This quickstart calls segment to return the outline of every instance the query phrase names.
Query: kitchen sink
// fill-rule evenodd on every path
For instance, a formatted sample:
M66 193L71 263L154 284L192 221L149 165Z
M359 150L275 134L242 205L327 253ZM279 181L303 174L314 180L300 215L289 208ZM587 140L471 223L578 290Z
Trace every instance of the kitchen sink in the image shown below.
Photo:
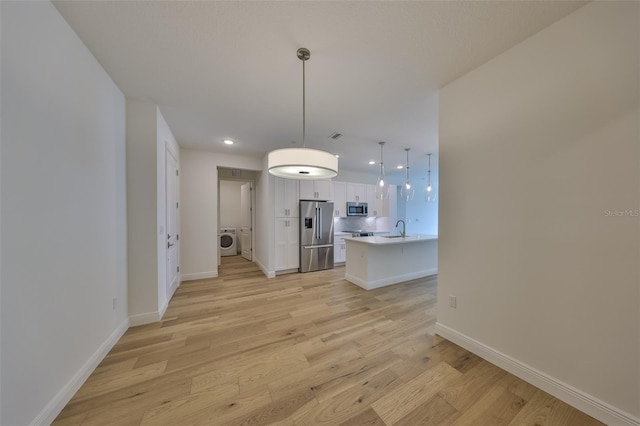
M382 238L404 238L407 236L397 235L391 235L387 236L382 236Z

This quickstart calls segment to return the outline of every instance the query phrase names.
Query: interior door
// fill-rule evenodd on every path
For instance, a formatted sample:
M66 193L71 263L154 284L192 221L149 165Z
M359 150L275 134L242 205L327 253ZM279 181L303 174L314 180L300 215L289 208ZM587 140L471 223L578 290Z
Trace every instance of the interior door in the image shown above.
M241 206L240 237L241 253L242 257L248 260L252 260L252 183L246 183L241 186Z
M168 148L166 151L166 228L167 234L166 269L167 267L166 276L167 294L169 298L177 286L178 282L178 229L177 225L178 207L178 177L177 160Z

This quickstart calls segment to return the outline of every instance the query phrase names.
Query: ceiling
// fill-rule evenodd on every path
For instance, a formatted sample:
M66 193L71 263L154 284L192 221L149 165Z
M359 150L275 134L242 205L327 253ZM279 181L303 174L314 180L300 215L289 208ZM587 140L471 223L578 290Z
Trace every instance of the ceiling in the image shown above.
M422 2L375 1L54 1L55 6L99 61L126 96L157 103L181 147L261 157L270 150L302 145L302 63L295 54L299 46L311 50L311 58L306 63L306 146L340 154L340 169L377 174L377 165L367 165L369 160L381 161L378 141L386 141L384 157L388 179L400 183L404 172L395 167L406 162L404 148L410 148L410 164L413 177L426 175L427 153L434 153L432 168L437 170L438 133L437 90L585 4L586 2L564 1L426 1ZM221 143L225 137L237 142L231 147ZM344 134L336 141L328 137L335 132Z

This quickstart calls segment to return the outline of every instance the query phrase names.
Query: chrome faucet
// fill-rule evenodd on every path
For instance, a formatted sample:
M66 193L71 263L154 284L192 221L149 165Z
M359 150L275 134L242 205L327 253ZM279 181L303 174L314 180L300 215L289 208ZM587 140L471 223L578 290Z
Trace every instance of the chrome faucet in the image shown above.
M398 226L398 224L402 223L403 226L401 236L404 238L406 235L406 224L404 220L398 220L395 226L396 230Z

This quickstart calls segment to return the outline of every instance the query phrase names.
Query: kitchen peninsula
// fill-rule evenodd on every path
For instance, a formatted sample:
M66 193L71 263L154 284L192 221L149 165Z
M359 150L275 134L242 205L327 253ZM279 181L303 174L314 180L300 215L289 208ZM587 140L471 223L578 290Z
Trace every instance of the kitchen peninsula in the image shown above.
M404 237L396 236L345 237L346 247L346 259L345 280L369 290L427 276L437 274L437 235L409 235Z

